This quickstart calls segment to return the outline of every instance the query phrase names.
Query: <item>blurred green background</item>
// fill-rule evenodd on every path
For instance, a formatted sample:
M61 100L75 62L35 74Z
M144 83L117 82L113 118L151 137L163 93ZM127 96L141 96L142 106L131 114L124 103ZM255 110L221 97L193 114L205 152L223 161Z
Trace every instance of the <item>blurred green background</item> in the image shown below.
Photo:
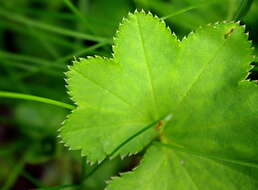
M64 73L75 57L83 57L91 55L97 55L110 57L111 53L112 38L122 18L127 16L128 12L136 9L149 11L164 19L174 32L181 38L202 25L227 20L239 20L245 25L255 48L258 44L258 0L252 0L51 0L0 0L0 189L6 190L11 189L23 190L32 189L76 189L99 190L104 189L106 180L122 171L127 171L133 168L141 158L141 154L123 160L119 158L102 164L95 172L96 167L86 164L85 159L80 157L80 152L70 151L58 142L61 140L57 138L57 130L69 112L69 110L55 106L32 101L3 97L6 91L10 92L28 94L52 99L71 104L65 88ZM254 67L247 78L253 80L258 80L258 67ZM82 179L90 173L90 175L86 180ZM255 52L258 58L258 51L256 47Z

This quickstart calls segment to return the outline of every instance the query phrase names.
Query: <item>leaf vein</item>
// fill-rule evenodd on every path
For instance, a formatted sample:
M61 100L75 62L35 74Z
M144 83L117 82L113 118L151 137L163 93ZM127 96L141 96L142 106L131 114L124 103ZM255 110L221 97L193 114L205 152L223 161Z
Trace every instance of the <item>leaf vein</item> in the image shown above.
M146 49L144 43L142 31L140 25L140 23L137 16L136 19L136 23L138 28L139 34L140 39L143 52L144 58L145 61L144 61L147 68L149 81L150 81L150 89L153 101L153 103L155 107L155 118L156 120L158 116L157 109L157 100L154 88L153 79L151 72L151 67L150 67L148 58L146 53Z
M79 71L75 69L73 70L75 71L82 76L82 77L91 82L103 90L108 92L108 93L112 95L128 106L138 113L138 114L142 116L143 114L141 111L140 113L138 109L137 111L134 106L128 102L122 97L116 94L110 90L102 86L102 85L88 77Z
M186 97L188 96L190 91L192 90L193 86L197 83L201 76L204 72L209 66L212 62L218 55L221 50L221 47L222 49L225 45L227 41L224 41L221 46L217 49L211 59L207 61L201 69L199 73L198 75L197 73L197 75L193 81L190 85L188 89L186 90L185 94L184 94L179 102L177 107L181 105Z

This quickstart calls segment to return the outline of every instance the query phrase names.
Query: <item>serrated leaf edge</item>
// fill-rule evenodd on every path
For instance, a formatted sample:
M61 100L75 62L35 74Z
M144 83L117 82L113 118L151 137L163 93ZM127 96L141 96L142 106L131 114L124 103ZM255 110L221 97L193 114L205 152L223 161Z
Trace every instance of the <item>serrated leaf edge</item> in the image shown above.
M234 22L236 21L223 21L214 23L214 24L210 23L204 26L201 26L197 28L194 32L192 31L187 35L183 37L184 38L180 41L177 37L175 33L171 31L170 27L167 26L164 20L159 18L158 16L154 15L150 12L147 13L143 10L139 11L136 9L133 14L130 11L127 17L123 17L122 21L119 25L118 29L115 34L113 38L112 53L112 57L110 58L98 56L97 55L93 56L88 56L85 58L76 58L75 56L72 66L68 65L68 71L64 73L66 77L65 80L66 84L65 86L70 97L70 98L74 103L77 107L68 114L58 130L58 132L62 131L63 128L65 124L65 121L69 119L72 113L77 110L79 106L76 101L73 97L72 94L72 90L69 86L69 75L73 70L73 66L83 61L87 61L92 59L96 60L97 59L112 61L116 62L116 54L118 46L118 42L120 34L119 35L120 32L123 28L126 23L129 22L130 17L137 15L137 14L142 15L146 15L151 17L157 20L166 30L177 42L177 43L181 44L182 41L186 40L190 40L199 31L204 29L208 27L212 27L216 29L217 25L224 24L230 24L228 23L236 24L244 29L244 33L246 29L245 25L240 25L240 21ZM250 37L248 32L246 32L247 40L248 44L249 42L249 48L253 51L250 55L250 61L248 61L249 65L249 66L246 71L247 74L243 77L242 78L239 82L245 81L249 81L250 82L247 78L251 69L254 67L250 63L254 61L255 60L255 56L253 54L254 48L252 45L252 41L247 39ZM74 148L70 146L64 142L61 135L58 135L58 139L61 138L59 142L63 144L65 147L69 147L69 150L80 150L83 148L80 146ZM87 159L87 164L88 162L91 166L92 165L96 163L100 164L105 158L104 158L100 160L91 160ZM119 152L118 154L121 158L122 159L129 156L137 154L138 152L131 152L129 153L121 155ZM107 158L108 156L111 161L114 157L110 156L111 155L106 154ZM88 156L81 151L81 156ZM134 171L137 167L132 170Z

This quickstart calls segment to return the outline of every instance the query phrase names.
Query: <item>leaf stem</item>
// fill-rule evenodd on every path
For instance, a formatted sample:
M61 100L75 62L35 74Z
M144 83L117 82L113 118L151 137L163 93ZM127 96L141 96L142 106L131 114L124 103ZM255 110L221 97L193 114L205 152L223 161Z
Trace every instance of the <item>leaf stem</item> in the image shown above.
M10 92L4 91L0 91L0 97L9 98L18 99L29 100L44 103L53 105L64 108L72 110L73 108L74 110L74 106L69 104L54 100L48 98L40 97L32 95L25 94L21 93Z
M172 116L173 115L169 114L164 117L162 117L159 119L153 122L137 132L133 135L128 138L124 141L111 152L100 164L95 167L85 176L84 180L94 174L97 169L105 163L108 159L108 158L112 159L121 148L126 144L136 137L142 134L146 131L151 128L155 125L159 123L160 121L164 121L165 123L169 121L172 117Z
M171 119L171 114L166 115L165 117L161 117L161 118L148 125L134 134L134 135L131 136L120 144L120 145L111 152L108 157L110 157L112 159L116 154L122 147L133 139L142 134L146 131L151 128L155 125L159 123L159 122L163 120L167 122L167 121Z

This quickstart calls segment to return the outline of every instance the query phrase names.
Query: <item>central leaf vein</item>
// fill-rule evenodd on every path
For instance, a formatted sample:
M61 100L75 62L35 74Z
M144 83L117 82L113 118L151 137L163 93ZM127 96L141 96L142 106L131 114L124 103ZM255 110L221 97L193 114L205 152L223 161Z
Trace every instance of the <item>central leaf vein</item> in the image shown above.
M155 109L155 118L156 120L158 116L157 109L157 99L155 93L153 81L151 72L151 68L149 64L149 61L147 56L146 49L144 43L143 35L141 29L140 23L137 17L136 18L136 23L138 28L140 40L143 52L144 60L145 64L147 68L148 77L150 82L150 89L153 101L153 102Z

